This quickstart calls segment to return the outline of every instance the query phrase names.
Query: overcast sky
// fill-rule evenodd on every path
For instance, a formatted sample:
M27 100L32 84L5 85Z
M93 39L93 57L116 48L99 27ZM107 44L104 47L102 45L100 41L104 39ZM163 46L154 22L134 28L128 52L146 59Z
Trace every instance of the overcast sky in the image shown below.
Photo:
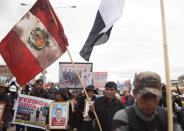
M128 79L133 80L134 74L136 72L147 71L147 70L156 72L160 74L164 82L165 80L165 72L164 65L163 48L161 24L160 0L126 0L122 17L116 22L112 30L109 41L103 45L95 46L90 59L93 64L93 71L98 72L108 72L108 80L120 81ZM72 56L74 62L86 62L80 57L79 52L84 44L93 25L94 21L100 2L100 0L50 0L51 3L63 26L69 42L69 50ZM184 2L183 0L165 0L165 8L168 39L168 44L170 68L171 79L177 79L180 75L184 74L184 61L183 57L184 43ZM32 6L23 6L19 4L22 2L32 5L37 0L0 0L0 40L2 40L10 30L31 7ZM47 81L58 82L59 62L70 62L67 52L54 63L47 68ZM60 7L64 7L76 4L77 8L57 8ZM1 56L0 60L0 64L5 64Z

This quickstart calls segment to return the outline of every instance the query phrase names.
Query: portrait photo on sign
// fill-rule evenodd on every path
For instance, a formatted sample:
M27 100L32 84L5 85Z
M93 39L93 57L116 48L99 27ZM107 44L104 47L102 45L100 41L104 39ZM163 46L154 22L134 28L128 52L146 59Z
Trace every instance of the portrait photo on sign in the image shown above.
M69 102L54 102L50 104L49 113L49 123L50 129L65 129L67 128L67 124L69 115Z

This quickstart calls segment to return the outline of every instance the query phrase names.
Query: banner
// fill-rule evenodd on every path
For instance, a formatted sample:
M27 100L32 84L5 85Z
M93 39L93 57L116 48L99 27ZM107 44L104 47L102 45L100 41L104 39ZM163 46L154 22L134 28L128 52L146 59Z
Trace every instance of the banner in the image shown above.
M117 80L117 85L118 89L120 89L122 91L128 90L126 91L130 92L132 87L131 82L131 81L129 78L128 80L118 81Z
M82 88L82 86L78 77L72 64L73 63L67 62L60 62L59 65L59 82L60 86L66 88L66 87L71 88ZM79 75L84 83L85 86L92 84L92 65L93 67L92 63L74 63L77 70L79 74Z
M34 127L38 128L45 129L45 126L46 118L48 111L50 103L54 100L51 100L47 99L31 96L20 94L17 100L17 102L15 106L15 111L13 121L13 123L27 126Z
M105 84L107 81L107 72L93 72L93 84L95 87L96 88L104 90Z

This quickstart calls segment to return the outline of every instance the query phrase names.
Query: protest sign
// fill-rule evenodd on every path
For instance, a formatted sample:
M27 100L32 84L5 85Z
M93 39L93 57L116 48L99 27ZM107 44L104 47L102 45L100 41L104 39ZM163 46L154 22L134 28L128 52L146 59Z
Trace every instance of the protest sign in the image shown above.
M75 73L75 69L71 62L60 62L59 65L59 82L60 86L66 88L66 87L71 88L82 88L82 86L76 72ZM75 64L74 62L77 72L78 70L78 73L82 81L83 81L85 86L93 84L92 83L92 72L93 64L91 63L84 63L76 62Z
M68 119L69 113L69 101L67 102L52 102L54 103L50 104L49 113L49 123L50 129L65 129L67 128L67 124L69 117Z
M34 127L38 128L45 129L45 124L46 118L48 111L50 103L54 100L51 100L47 99L31 96L20 94L17 100L17 102L15 106L15 111L13 121L13 123L27 126Z
M93 85L97 88L101 90L104 90L105 85L107 81L107 72L93 72Z

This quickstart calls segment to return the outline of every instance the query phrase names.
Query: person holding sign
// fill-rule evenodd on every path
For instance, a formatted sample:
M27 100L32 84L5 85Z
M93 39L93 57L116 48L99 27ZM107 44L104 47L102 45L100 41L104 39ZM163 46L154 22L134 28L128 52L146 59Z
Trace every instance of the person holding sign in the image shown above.
M49 96L46 90L44 89L43 84L43 80L41 79L37 79L35 83L34 82L34 87L30 93L30 96L41 97L39 98L44 98L48 99L49 97ZM27 127L27 131L44 131L44 129L34 128L36 127ZM38 122L38 117L39 117L37 114L37 120ZM38 112L37 113L38 115Z
M71 104L70 104L66 95L64 89L58 89L55 93L55 100L50 106L48 115L46 121L47 129L49 129L51 131L60 130L58 131L63 131L72 130L72 125L74 122L74 117L72 111Z
M6 83L2 82L0 82L0 131L7 131L8 126L8 122L10 121L12 116L11 115L11 109L12 105L10 97L7 93L8 85L7 87Z

